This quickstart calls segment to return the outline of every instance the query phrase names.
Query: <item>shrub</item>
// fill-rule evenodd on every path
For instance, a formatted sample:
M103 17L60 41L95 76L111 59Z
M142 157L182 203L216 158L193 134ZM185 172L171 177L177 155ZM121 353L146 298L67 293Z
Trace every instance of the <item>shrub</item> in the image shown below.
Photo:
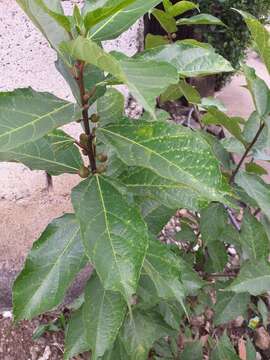
M236 8L248 12L252 14L263 22L267 21L270 10L270 1L266 0L197 0L198 3L202 12L211 14L219 18L228 26L230 31L219 26L211 26L206 28L198 27L196 30L200 35L203 41L208 42L213 45L220 54L230 61L235 69L239 69L240 63L245 57L247 50L251 44L251 37L246 25L240 15L233 14L231 8ZM217 89L220 89L231 76L226 74L217 76Z
M193 40L172 43L172 36L167 37L168 44L152 48L130 58L120 53L108 53L103 49L101 41L115 38L159 1L131 0L111 2L106 6L87 1L81 13L76 5L72 16L65 16L60 1L46 2L39 0L16 0L45 36L58 55L57 67L68 83L76 100L73 104L48 93L41 93L28 88L0 94L0 160L21 162L33 170L43 170L55 176L65 173L76 174L82 179L71 191L73 212L51 222L33 246L13 287L13 312L15 321L32 318L58 306L78 273L90 262L94 269L71 315L60 321L66 328L65 360L91 349L91 360L200 359L207 353L213 359L238 359L232 337L228 337L231 321L241 315L248 321L256 314L261 315L261 320L249 322L253 325L268 326L267 309L264 297L270 287L269 240L270 196L269 187L261 176L267 172L256 160L268 160L266 149L269 139L270 91L264 81L257 77L253 69L244 66L248 87L252 94L256 110L246 123L240 118L229 118L214 99L201 99L197 92L185 79L233 70L231 65L210 46ZM183 125L172 124L167 113L156 110L156 98L170 99L181 92L197 112L200 106L208 112L200 120L200 129L190 129L188 121ZM268 69L270 72L269 34L258 21L246 13L242 13ZM124 84L146 110L141 119L136 120L125 117L123 96L114 88L114 84ZM180 208L181 228L172 245L158 241L158 234ZM173 16L181 10L166 0L166 13L155 13L171 30L177 28ZM223 125L232 136L227 143L221 143L207 131L210 124ZM75 139L57 128L72 121L82 123L82 134ZM247 327L243 331L251 358L255 352ZM235 148L241 160L236 164L230 159ZM230 248L237 254L236 262L230 261ZM218 22L216 18L206 16L207 21ZM152 44L165 38L148 39ZM204 342L199 341L202 334Z

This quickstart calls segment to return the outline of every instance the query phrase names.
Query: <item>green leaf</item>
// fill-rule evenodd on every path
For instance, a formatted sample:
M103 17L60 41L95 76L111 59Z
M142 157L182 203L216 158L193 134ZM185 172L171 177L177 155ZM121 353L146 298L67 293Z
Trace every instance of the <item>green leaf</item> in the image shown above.
M251 198L255 200L258 205L259 209L260 207L263 213L264 212L267 217L270 218L270 186L262 181L258 176L246 173L242 171L237 174L237 175L235 179L236 184L240 186Z
M121 336L121 340L129 356L129 360L146 360L150 349L155 341L165 336L168 336L172 331L162 320L160 316L157 314L149 312L146 314L138 311L134 311L132 318L128 317L127 318L124 324L123 329Z
M215 326L226 324L240 316L246 317L247 313L248 306L250 299L250 297L248 293L235 294L231 292L227 292L219 291L217 295L217 299L215 305L213 309L215 313L214 318L214 322Z
M104 50L91 40L80 37L79 36L76 40L68 42L62 45L63 51L67 52L73 57L87 62L94 65L111 74L120 81L127 85L131 93L139 102L144 108L152 114L153 118L156 118L155 113L156 99L170 84L178 82L178 77L176 69L171 65L169 64L146 60L129 58L123 55L118 60L110 54L106 53ZM144 81L140 81L143 77Z
M190 190L198 191L205 199L218 200L223 199L225 194L224 183L219 167L218 162L213 155L210 147L206 141L196 132L194 132L182 126L161 122L152 122L152 123L140 121L134 122L123 121L120 125L110 125L105 128L98 129L98 133L106 143L115 149L122 161L131 166L139 166L147 168L153 171L160 176L175 182L180 182L190 187Z
M270 91L267 85L264 80L263 80L256 75L256 71L254 69L244 65L243 67L248 87L252 95L255 107L256 107L257 112L260 116L262 119L270 113ZM270 46L270 37L269 39L269 48Z
M198 5L192 2L183 0L178 2L168 9L169 14L175 17L179 16L188 11L196 9L199 9Z
M173 16L172 16L165 12L159 9L154 9L152 12L152 14L158 21L163 29L168 33L173 33L177 31L176 21Z
M123 10L119 11L102 22L98 24L91 29L90 36L91 39L97 42L114 39L121 35L125 31L141 17L150 10L161 2L161 0L147 0L149 1L141 0L137 0L131 4ZM104 6L104 2L98 6ZM90 6L94 6L92 4Z
M46 0L42 1L38 0L16 0L17 2L26 14L42 33L56 50L59 50L59 45L64 41L68 41L70 38L68 33L66 29L54 18L44 9L44 3L46 7L57 16L62 18L64 13L59 0Z
M82 307L76 311L72 314L67 326L65 337L65 345L64 360L68 360L72 358L77 355L90 350L90 346L86 339L85 328L84 329L83 318Z
M232 344L231 343L227 335L223 335L218 341L216 346L213 351L210 358L212 360L240 360L240 359L237 355Z
M177 25L215 25L226 26L220 19L214 16L209 14L205 14L201 13L201 14L193 16L189 18L182 18L177 21Z
M186 343L183 351L180 355L181 360L199 360L203 359L203 347L201 342L199 341L193 341L189 343L188 342Z
M171 209L166 207L162 205L158 202L157 201L148 199L141 203L141 210L142 214L150 232L157 235L169 221L175 213L177 209Z
M249 339L251 338L248 338L246 343L247 359L248 360L255 360L256 358L256 350L251 340Z
M197 104L200 102L201 98L199 93L197 89L191 85L186 82L185 80L181 80L178 85L184 96L190 104Z
M103 356L106 351L111 348L116 338L125 316L126 310L126 305L125 300L119 292L108 291L104 289L97 275L93 274L88 282L85 292L85 302L83 306L83 318L85 327L87 343L89 344L92 351L91 359L96 360Z
M79 184L72 192L72 203L81 228L83 241L86 253L95 268L100 279L103 285L106 290L119 291L123 294L126 300L130 300L131 296L136 292L137 285L148 244L148 235L146 226L136 206L127 202L118 184L103 176L95 175Z
M267 175L268 173L268 171L264 168L256 163L252 162L245 164L245 169L247 173L255 174L260 175Z
M269 73L270 73L270 45L269 47L270 39L270 35L268 30L254 17L250 14L246 12L235 9L236 11L242 15L251 33L253 39L265 64L267 68Z
M87 12L84 17L84 24L87 32L91 27L92 27L104 20L108 18L113 16L130 5L136 1L134 0L122 0L124 1L119 1L116 3L112 5L107 6L108 2L101 7L93 10L94 11Z
M179 326L182 318L184 314L183 308L176 302L171 302L165 301L167 302L159 302L158 309L158 311L162 316L164 320L169 326L177 331L179 331Z
M211 125L211 124L224 126L233 136L241 142L245 144L245 142L242 136L242 132L238 122L237 122L235 118L231 118L224 113L220 111L216 108L214 107L210 107L207 114L202 117L202 122L207 125Z
M258 306L258 310L262 318L263 324L265 327L266 329L268 325L268 318L269 312L267 307L265 303L262 299L259 299L257 306Z
M54 131L35 141L27 143L7 152L0 152L0 161L4 161L21 162L32 170L43 170L54 176L66 173L77 173L80 168L82 167L83 163L79 150L74 144L74 140L62 131L60 130L54 130Z
M206 269L209 272L222 272L224 269L228 261L228 257L226 248L224 244L219 241L215 241L208 243L207 248L207 250L210 258Z
M245 212L241 229L240 241L244 252L244 257L254 261L259 260L262 258L267 259L269 255L270 251L270 244L266 233L262 224L254 217L247 211Z
M228 215L223 205L217 203L213 203L206 208L201 211L200 228L203 240L207 245L212 242L220 240L221 236L224 231L228 226Z
M29 142L37 140L45 135L50 131L56 128L72 121L76 119L77 112L77 108L75 104L62 100L50 94L36 92L29 88L27 89L19 89L12 92L6 92L0 93L0 151L7 151Z
M204 109L208 109L212 107L216 107L219 110L223 112L226 112L227 110L223 102L220 100L216 98L212 97L205 97L201 99L201 101L200 106L204 108Z
M270 266L269 262L263 259L259 259L261 260L254 262L248 261L245 263L243 265L238 276L226 290L231 291L238 293L248 292L252 295L257 296L267 292L270 290Z
M188 187L188 186L168 180L157 175L153 171L143 168L135 167L133 168L129 168L121 174L119 178L127 187L131 191L135 194L144 197L148 197L156 200L168 208L175 209L184 208L196 211L200 209L200 205L204 203L202 197L201 200L199 194Z
M53 221L46 229L38 240L34 244L25 262L24 268L15 281L13 288L13 311L15 320L30 319L55 307L62 301L69 286L77 274L86 265L86 259L81 241L78 224L74 216L70 214L67 214L62 217Z
M147 34L145 38L145 49L147 49L163 45L169 44L170 40L164 37L165 36L157 35Z
M128 355L123 345L118 338L115 342L113 348L106 352L106 353L102 359L103 360L129 360Z
M178 259L174 253L168 247L157 240L156 239L152 239L149 244L149 248L144 262L143 268L145 273L150 277L154 284L158 297L165 300L177 300L182 306L185 295L185 290L183 285L180 281L180 268Z
M182 40L168 45L156 47L145 51L137 55L138 58L142 58L146 60L163 61L167 62L176 67L179 74L184 77L192 77L209 75L224 72L230 72L234 71L229 62L219 55L215 51L211 46L192 40Z
M100 118L100 122L101 126L104 126L110 123L118 123L122 118L124 114L125 101L124 96L120 92L113 88L109 88L103 96L97 100L97 113L99 114Z

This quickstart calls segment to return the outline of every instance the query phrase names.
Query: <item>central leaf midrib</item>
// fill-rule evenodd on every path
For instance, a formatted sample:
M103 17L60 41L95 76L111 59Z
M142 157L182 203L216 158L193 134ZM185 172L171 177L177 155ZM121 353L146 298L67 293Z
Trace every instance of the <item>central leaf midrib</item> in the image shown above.
M74 104L68 103L50 112L38 117L32 121L30 122L28 122L23 125L19 127L13 128L11 131L0 134L0 140L2 136L3 137L12 135L13 133L21 130L27 127L34 126L34 124L47 117L53 115L69 106L74 106ZM52 117L53 121L54 123L54 119Z
M100 131L103 132L108 132L108 133L123 139L126 141L131 143L139 147L142 147L144 150L148 151L158 157L159 157L166 162L171 166L172 166L184 173L186 176L190 177L192 182L200 186L201 189L202 185L192 174L188 173L184 170L176 165L176 164L171 162L160 154L153 150L153 149L146 147L143 145L118 133L110 131L110 130L103 128L101 128ZM153 167L151 167L151 171L152 170L158 175L159 175ZM166 179L171 180L173 179L167 177ZM204 189L205 187L209 188L207 185L204 185ZM209 191L208 189L207 193Z
M124 288L125 294L126 296L126 290L124 284L125 283L122 283L123 280L121 275L122 275L117 261L117 257L114 248L113 243L110 232L109 226L109 222L107 216L107 212L104 199L103 196L99 180L99 176L97 175L95 175L97 185L102 207L103 209L105 224L106 230L108 237L109 241L112 251L115 262L115 264L118 270L119 276L121 280L121 286Z

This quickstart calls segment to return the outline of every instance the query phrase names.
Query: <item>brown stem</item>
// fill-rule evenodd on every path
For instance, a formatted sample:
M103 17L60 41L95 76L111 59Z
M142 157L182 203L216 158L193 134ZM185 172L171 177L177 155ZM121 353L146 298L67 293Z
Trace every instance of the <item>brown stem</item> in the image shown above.
M234 181L235 177L240 169L242 165L252 148L254 146L258 139L265 126L264 122L260 127L253 140L248 146L246 149L246 150L236 168L233 172L231 177L230 179L230 183L231 185Z
M83 120L85 133L88 137L89 140L88 149L87 149L89 161L92 173L96 173L96 161L93 148L93 141L94 137L90 129L88 114L89 105L88 103L89 99L89 95L91 98L91 93L90 95L86 93L84 82L84 62L78 61L76 66L79 72L78 71L78 75L76 78L80 91L80 95L81 99L82 107L83 108L82 113Z

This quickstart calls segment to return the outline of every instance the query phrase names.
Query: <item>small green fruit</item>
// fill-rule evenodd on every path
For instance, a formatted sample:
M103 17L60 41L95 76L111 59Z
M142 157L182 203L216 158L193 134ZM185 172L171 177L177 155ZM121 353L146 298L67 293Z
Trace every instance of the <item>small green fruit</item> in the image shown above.
M89 176L90 172L88 168L84 166L82 166L78 171L78 175L82 178L87 178Z
M100 120L100 116L97 114L92 114L90 118L91 122L96 123Z
M84 133L83 132L80 136L80 143L85 146L88 146L89 139L88 135L87 135Z
M103 163L107 161L108 160L108 156L106 154L102 153L97 155L97 160Z

